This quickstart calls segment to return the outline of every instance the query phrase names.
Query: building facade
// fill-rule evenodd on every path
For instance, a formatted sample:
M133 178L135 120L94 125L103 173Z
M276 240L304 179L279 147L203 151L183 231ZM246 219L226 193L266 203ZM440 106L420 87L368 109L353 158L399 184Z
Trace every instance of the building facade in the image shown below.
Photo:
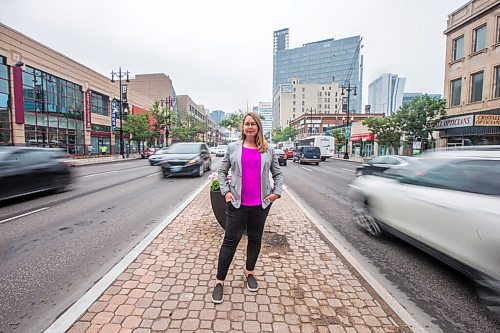
M491 144L500 144L500 2L496 0L472 0L449 15L448 14L447 29L443 32L446 36L446 53L445 66L444 97L448 102L447 109L448 117L439 124L439 146L453 146Z
M207 130L197 139L207 142L211 146L217 145L221 141L222 135L220 131L219 127L215 122L208 114L208 110L205 109L204 105L199 105L195 103L189 95L178 95L176 98L176 104L179 115L187 114L193 117L199 121L205 124Z
M439 94L433 94L415 93L405 93L403 94L402 105L403 105L410 102L415 98L424 96L425 95L430 96L428 97L434 98L441 99L443 95Z
M385 73L369 84L368 97L368 102L371 107L371 113L384 113L387 117L393 114L402 106L404 90L406 79L398 77L398 74Z
M68 154L75 155L88 154L90 145L94 153L117 154L120 150L120 118L125 118L127 111L149 109L152 100L129 89L126 95L128 107L122 117L119 115L120 88L117 82L113 83L110 77L106 77L50 48L0 23L0 144L5 145L56 147L64 149ZM126 134L125 139L126 145L131 145L130 139Z
M361 93L362 81L362 57L360 56L361 42L361 36L356 36L337 40L329 39L305 44L301 47L292 49L288 49L288 29L284 29L274 32L273 67L273 103L276 99L276 95L282 92L281 85L289 85L290 78L296 78L303 83L329 84L333 81L338 82L339 85L348 85L359 88L359 92L357 96L350 95L350 104L354 113L360 113L362 97ZM273 104L273 116L276 115L275 105Z
M326 114L337 114L342 112L342 90L338 82L332 81L326 84L310 83L304 83L298 78L290 78L288 84L283 84L279 86L274 97L272 118L273 122L273 128L283 128L288 126L292 120L309 113ZM350 110L353 111L355 106L350 105Z
M262 124L264 137L268 140L271 138L271 134L273 126L272 103L270 102L259 102L259 104L253 108L253 111L260 115L262 119Z
M225 116L225 112L221 110L216 110L211 112L210 111L209 115L213 120L217 125Z

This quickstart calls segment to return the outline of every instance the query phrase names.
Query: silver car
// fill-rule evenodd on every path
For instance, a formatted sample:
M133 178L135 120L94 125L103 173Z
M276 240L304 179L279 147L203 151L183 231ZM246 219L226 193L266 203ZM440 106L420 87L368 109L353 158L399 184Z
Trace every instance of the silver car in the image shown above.
M152 155L148 158L149 160L150 165L160 165L161 160L164 155L167 154L168 148L162 148L158 150Z
M500 304L500 147L489 147L454 151L435 151L425 155L421 160L427 168L410 168L406 171L389 169L377 175L369 174L356 177L350 187L350 197L354 200L359 224L372 234L377 236L385 232L393 234L441 260L447 264L461 271L489 290L487 306L498 311Z

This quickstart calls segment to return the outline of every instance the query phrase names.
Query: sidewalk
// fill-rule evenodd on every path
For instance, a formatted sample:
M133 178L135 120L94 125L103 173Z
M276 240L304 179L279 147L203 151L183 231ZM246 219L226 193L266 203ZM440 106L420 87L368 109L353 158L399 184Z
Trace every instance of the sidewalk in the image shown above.
M411 331L380 297L343 262L321 237L302 211L286 192L272 207L267 221L261 254L256 269L256 276L259 282L259 290L255 293L249 292L245 287L242 275L245 260L246 236L242 238L226 281L224 302L218 305L212 304L211 295L216 270L219 247L223 237L223 232L212 213L208 186L174 219L73 325L68 332L138 332L337 332L351 333L374 332L407 332Z
M73 158L69 161L73 167L84 165L96 164L114 162L120 161L140 159L141 158L139 153L133 153L135 154L130 154L128 158L126 157L124 158L120 155L112 155L100 156L96 155L79 157L80 158Z

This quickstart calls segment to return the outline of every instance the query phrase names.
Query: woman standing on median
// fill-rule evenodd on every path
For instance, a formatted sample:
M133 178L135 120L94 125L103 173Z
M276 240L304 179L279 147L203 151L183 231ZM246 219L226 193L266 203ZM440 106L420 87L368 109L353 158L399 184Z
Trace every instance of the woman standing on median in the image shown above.
M242 140L230 143L218 172L218 178L220 183L221 193L225 196L226 204L226 227L223 242L220 249L216 282L212 295L213 303L223 303L223 284L240 240L246 228L248 239L246 266L243 272L246 280L247 288L251 291L258 291L258 284L254 275L254 269L260 251L265 221L269 212L271 204L281 196L283 181L282 172L273 149L264 139L260 117L256 113L250 112L243 117L242 130ZM273 188L270 183L269 174L270 172L274 181ZM228 173L231 168L232 179L228 182Z

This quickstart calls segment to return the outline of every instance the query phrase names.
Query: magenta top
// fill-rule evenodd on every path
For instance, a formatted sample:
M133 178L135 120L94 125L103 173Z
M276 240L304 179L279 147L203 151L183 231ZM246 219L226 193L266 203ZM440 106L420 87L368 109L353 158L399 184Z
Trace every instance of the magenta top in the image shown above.
M255 149L242 147L241 168L242 166L242 183L241 204L247 206L252 206L261 205L261 181L260 177L261 163L261 156L259 150Z

